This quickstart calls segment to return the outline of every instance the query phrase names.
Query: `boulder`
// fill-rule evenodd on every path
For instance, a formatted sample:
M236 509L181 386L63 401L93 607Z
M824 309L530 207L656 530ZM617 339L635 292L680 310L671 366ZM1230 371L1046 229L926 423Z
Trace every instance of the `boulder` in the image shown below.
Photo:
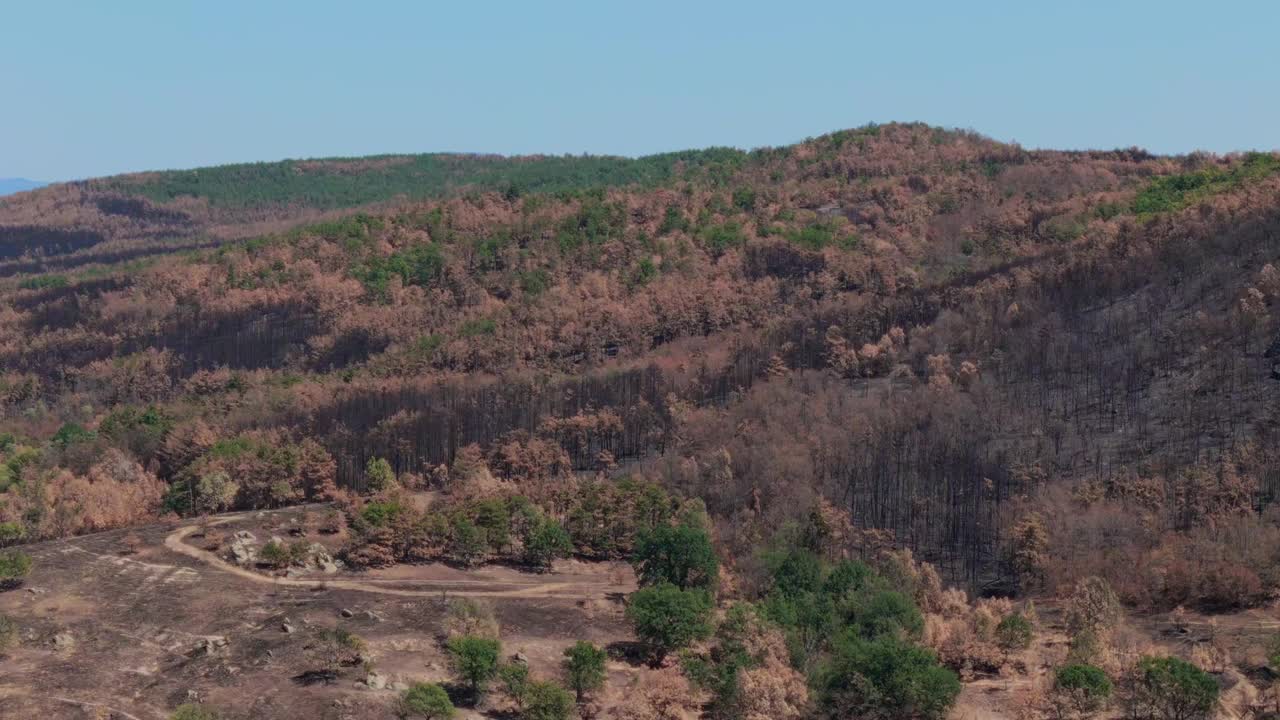
M193 654L198 655L215 655L226 649L229 643L228 639L224 636L215 636L200 639L195 645L193 649Z
M370 689L377 690L387 689L390 680L384 675L376 671L372 671L366 676L365 683Z
M311 567L326 574L334 574L338 572L339 566L326 547L318 543L312 543L308 549L308 565Z
M76 642L75 637L68 632L62 632L54 635L52 639L52 643L55 649L61 651L68 651L75 648Z
M256 562L258 549L256 536L247 531L237 531L229 548L231 557L237 564L248 565Z

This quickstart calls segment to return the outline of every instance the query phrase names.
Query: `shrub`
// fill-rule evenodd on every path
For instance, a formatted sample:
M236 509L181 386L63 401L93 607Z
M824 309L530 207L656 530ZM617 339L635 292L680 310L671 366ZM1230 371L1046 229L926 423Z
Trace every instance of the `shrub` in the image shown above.
M367 488L369 492L378 493L395 487L397 483L395 474L389 462L382 458L371 458L366 465L365 474L367 481Z
M574 708L573 696L566 690L553 682L547 682L536 681L530 683L528 687L525 707L522 716L523 720L567 720L572 717Z
M175 709L174 713L170 716L171 720L218 720L220 716L216 711L203 705L197 704L184 704Z
M443 720L453 717L455 709L446 691L436 684L430 683L416 683L403 693L399 705L400 716L408 718L423 718L427 720Z
M1112 693L1113 687L1106 673L1096 666L1084 664L1074 664L1061 667L1056 671L1053 692L1053 702L1060 716L1072 715L1078 717L1087 717L1103 709Z
M500 638L500 627L491 606L484 601L465 598L449 599L446 611L446 629L449 637L468 636L476 636L494 639Z
M496 676L501 648L500 642L496 639L473 636L462 636L451 639L447 646L454 669L470 687L474 696L479 697L486 691L488 683Z
M0 590L19 586L30 572L32 564L30 556L18 550L10 550L0 554Z
M401 518L411 514L413 510L398 500L388 500L380 502L369 502L360 511L359 519L365 525L371 527L387 527L393 524Z
M883 635L903 633L911 637L919 637L923 629L923 617L911 599L903 593L892 590L884 590L876 592L858 594L848 600L844 612L850 620L849 626L855 629L862 637L871 638Z
M633 625L637 637L650 647L655 667L671 651L687 647L694 641L706 637L711 633L710 616L712 604L709 594L701 590L682 590L671 584L666 583L641 589L631 595L626 612Z
M5 615L0 615L0 652L5 651L17 645L19 641L17 624L11 618Z
M0 522L0 546L18 541L25 537L25 528L20 522Z
M1004 617L996 627L995 631L997 644L1006 651L1028 648L1032 641L1034 631L1031 622L1020 613L1015 612Z
M569 688L575 692L577 701L581 703L586 692L603 687L606 677L605 663L606 655L604 650L587 641L580 641L564 651L565 658L563 665Z
M261 563L274 569L282 569L289 566L293 559L291 551L282 543L274 541L270 541L262 546L258 553L258 558Z
M1218 685L1210 675L1190 663L1175 657L1146 657L1139 662L1134 679L1130 700L1131 712L1134 717L1152 720L1194 720L1211 716L1219 694Z

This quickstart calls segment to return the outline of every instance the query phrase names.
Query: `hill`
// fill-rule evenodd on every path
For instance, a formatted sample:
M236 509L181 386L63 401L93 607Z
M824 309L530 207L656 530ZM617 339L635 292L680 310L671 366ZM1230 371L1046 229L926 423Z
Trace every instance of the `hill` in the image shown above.
M5 196L20 192L37 189L46 185L48 183L21 178L0 178L0 196Z
M1280 391L1273 348L1280 331L1280 155L1156 157L1137 149L1089 152L1030 151L967 132L898 123L841 131L782 148L691 152L637 159L427 156L276 163L103 179L50 187L0 204L5 259L0 267L0 537L25 542L231 510L255 510L336 499L346 526L336 554L354 568L401 568L416 562L507 562L553 520L580 561L635 559L645 528L697 526L713 541L720 597L752 603L781 626L793 662L819 704L846 697L816 669L847 661L829 628L803 625L803 603L826 603L827 581L863 572L841 623L868 623L862 590L901 593L933 620L907 633L968 680L1016 661L992 647L992 627L1030 597L1051 603L1098 586L1139 617L1172 612L1239 613L1268 605L1279 591ZM987 600L942 598L941 581ZM1236 657L1233 673L1262 673L1255 660ZM419 507L422 492L446 509Z

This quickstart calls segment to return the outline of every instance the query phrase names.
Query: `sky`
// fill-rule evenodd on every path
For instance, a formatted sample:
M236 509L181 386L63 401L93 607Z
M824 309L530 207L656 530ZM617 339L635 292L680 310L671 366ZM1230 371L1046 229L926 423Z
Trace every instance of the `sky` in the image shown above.
M967 129L1032 148L1107 148L1141 146L1158 153L1280 148L1280 3L1270 1L946 2L722 2L704 1L584 2L274 1L92 0L0 0L0 175L65 180L125 172L288 158L441 151L640 154L715 145L749 148L782 144L870 122L913 121Z

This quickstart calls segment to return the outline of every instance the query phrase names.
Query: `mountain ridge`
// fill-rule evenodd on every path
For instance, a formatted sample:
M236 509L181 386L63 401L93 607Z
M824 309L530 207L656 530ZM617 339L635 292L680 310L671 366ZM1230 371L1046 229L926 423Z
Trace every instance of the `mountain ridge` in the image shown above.
M46 182L27 179L19 177L0 177L0 197L11 195L16 193L39 189L50 184Z

